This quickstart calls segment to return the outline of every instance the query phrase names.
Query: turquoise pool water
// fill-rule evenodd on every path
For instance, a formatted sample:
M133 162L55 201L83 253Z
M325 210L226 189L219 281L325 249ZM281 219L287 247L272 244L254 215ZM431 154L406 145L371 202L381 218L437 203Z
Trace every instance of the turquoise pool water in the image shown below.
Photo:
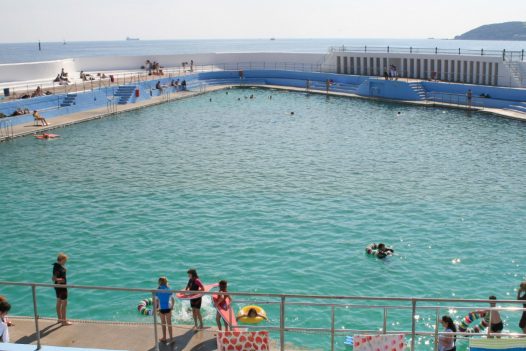
M227 278L232 291L349 295L487 298L492 293L501 298L514 298L519 282L525 279L523 248L526 224L526 158L526 124L486 115L367 101L253 89L216 92L58 130L59 140L39 141L29 137L0 144L0 215L3 261L1 280L50 282L51 265L60 250L69 253L69 282L75 284L154 288L159 275L167 275L173 288L184 287L187 267L196 267L205 283ZM74 318L141 320L134 309L140 294L76 291L71 293L70 316ZM337 310L336 328L378 329L382 325L380 312ZM291 306L287 315L287 326L329 327L329 310ZM12 299L15 314L31 314L32 308L29 289L0 287L0 292ZM382 262L364 255L364 246L373 241L384 241L395 246L396 256ZM327 350L327 336L288 334L287 341ZM39 289L40 314L53 316L54 293ZM409 330L408 312L389 314L388 328ZM506 330L518 331L519 314L505 314ZM419 330L432 330L434 312L419 318ZM181 323L190 321L186 305L178 303L176 319ZM276 305L267 309L274 324L280 319ZM206 306L207 324L213 324L214 311ZM342 350L344 337L338 337L337 346Z

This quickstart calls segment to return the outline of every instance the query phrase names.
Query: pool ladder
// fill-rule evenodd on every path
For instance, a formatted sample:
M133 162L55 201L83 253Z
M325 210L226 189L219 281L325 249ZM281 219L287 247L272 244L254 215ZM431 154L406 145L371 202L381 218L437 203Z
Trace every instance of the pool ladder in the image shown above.
M10 139L14 137L13 125L11 120L7 120L5 121L0 121L0 139L2 140L6 140Z

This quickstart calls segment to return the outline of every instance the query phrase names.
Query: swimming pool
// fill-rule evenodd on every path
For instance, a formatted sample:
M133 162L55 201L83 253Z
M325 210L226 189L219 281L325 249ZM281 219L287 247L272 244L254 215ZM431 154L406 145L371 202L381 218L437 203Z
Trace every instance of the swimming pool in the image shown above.
M501 298L512 298L520 281L525 279L523 254L517 245L525 238L526 190L523 185L526 124L487 115L361 100L254 89L236 89L211 93L58 130L60 140L40 141L27 137L0 144L0 187L3 259L2 280L50 282L51 265L60 250L70 254L69 281L76 284L155 288L158 276L167 274L173 288L184 287L188 267L196 267L205 283L227 278L232 291L353 295L486 298L492 293ZM71 295L70 314L72 318L139 320L135 307L140 295L78 291ZM343 311L337 315L337 328L381 327L364 311L350 315ZM299 309L290 313L286 322L296 326L316 326L328 319L328 314ZM394 244L397 255L384 262L364 256L364 246L376 240ZM15 314L32 314L28 292L17 289L0 290L12 299ZM323 347L326 337L291 335L286 340L314 347ZM53 316L54 293L42 291L40 295L41 314ZM518 313L505 318L505 330L518 331ZM178 306L178 323L191 320L184 306ZM418 321L422 328L430 328L430 318ZM208 324L212 324L213 311L207 308ZM395 315L388 322L397 327ZM278 317L269 309L270 319Z

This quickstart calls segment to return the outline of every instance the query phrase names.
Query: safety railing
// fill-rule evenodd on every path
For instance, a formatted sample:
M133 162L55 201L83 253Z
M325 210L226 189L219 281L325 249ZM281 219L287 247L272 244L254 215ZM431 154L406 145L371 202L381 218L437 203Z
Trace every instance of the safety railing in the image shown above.
M327 296L313 295L228 292L235 303L245 303L274 306L279 307L279 324L261 326L253 325L242 326L248 330L266 330L277 334L279 339L279 350L285 350L285 333L315 333L330 336L330 350L335 350L335 337L348 333L371 334L403 334L408 337L411 350L415 350L417 337L426 337L434 339L434 350L437 350L439 336L448 336L452 334L439 331L439 323L441 311L483 311L489 314L489 321L494 311L502 311L518 313L526 310L522 305L523 301L513 300L498 300L499 305L512 305L508 307L488 307L495 300L469 299L414 298L392 297L347 296ZM39 320L39 308L37 288L51 289L56 287L97 291L105 291L149 294L153 299L158 290L152 289L96 286L68 285L56 285L50 284L0 281L0 286L6 286L31 289L34 322L37 348L41 348L41 340ZM288 310L295 307L321 308L330 310L330 325L322 325L314 327L299 327L286 324ZM363 309L370 311L371 317L379 310L382 316L378 324L380 328L371 329L341 328L336 328L336 312L343 310L350 315L354 311ZM388 328L388 316L398 311L411 312L405 315L405 325L410 326L409 330ZM453 334L459 338L477 336L493 337L498 336L520 337L526 334L514 333L494 333L489 329L485 332L458 332ZM426 330L419 328L418 321L423 318L422 313L429 313L435 321L434 325ZM158 321L156 313L152 313L154 343L158 349L158 338L157 331ZM204 295L219 294L225 294L218 292L199 292ZM172 290L174 294L182 291ZM476 306L483 303L487 306ZM467 304L471 306L458 306Z
M478 56L482 56L497 57L501 58L505 61L524 61L525 57L525 50L489 50L483 49L477 50L460 48L456 49L434 47L432 48L407 47L385 46L348 46L343 45L341 46L332 46L329 48L329 52L346 52L369 53L408 54L444 55Z

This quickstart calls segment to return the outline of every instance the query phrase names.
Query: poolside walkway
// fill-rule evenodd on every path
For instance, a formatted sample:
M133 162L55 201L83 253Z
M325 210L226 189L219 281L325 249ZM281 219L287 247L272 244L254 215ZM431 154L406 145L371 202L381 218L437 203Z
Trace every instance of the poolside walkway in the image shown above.
M153 325L149 324L116 323L104 322L93 322L79 321L68 327L63 327L52 320L40 319L39 323L41 332L41 345L81 348L140 351L147 351L155 349ZM187 326L174 326L174 333L175 343L169 344L159 343L159 351L212 351L217 349L215 335L217 331L211 327L196 333ZM11 342L18 344L37 344L34 320L30 318L24 319L17 318L13 320L15 326L10 328L10 334ZM160 338L160 325L158 330Z

